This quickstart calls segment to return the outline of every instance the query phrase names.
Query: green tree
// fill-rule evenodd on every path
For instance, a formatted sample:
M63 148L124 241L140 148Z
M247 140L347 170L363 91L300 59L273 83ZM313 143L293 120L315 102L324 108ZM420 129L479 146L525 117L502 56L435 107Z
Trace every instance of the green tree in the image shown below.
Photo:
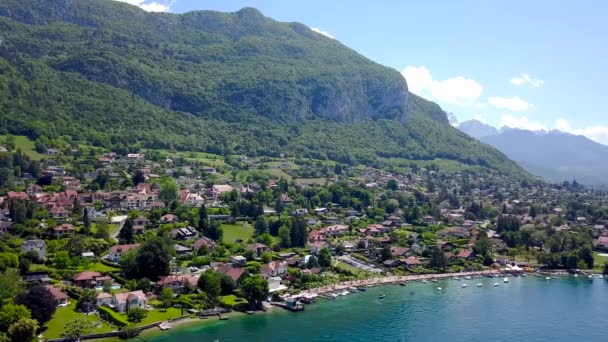
M152 237L141 244L136 253L135 262L137 269L135 276L142 277L146 277L152 280L156 280L160 277L169 274L170 268L170 263L174 253L174 247L170 240L159 237Z
M144 183L145 181L145 176L142 170L139 169L135 171L135 172L132 179L133 185L136 186L141 183Z
M161 302L163 311L167 311L165 310L170 307L174 297L174 292L172 289L168 288L163 288L158 299Z
M385 261L391 259L392 257L392 253L390 247L391 246L384 246L381 252L381 261Z
M66 251L58 251L53 258L53 261L56 268L60 270L64 270L67 269L70 263L70 257L68 252Z
M390 190L394 191L398 190L398 184L396 180L394 179L390 179L387 183L388 184L386 186L388 190Z
M252 305L259 307L261 303L268 295L269 288L268 283L261 275L257 274L249 277L244 280L242 286L242 291L244 296L249 302Z
M264 217L262 216L258 216L255 222L255 226L254 224L256 235L260 235L264 234L268 232L268 225Z
M332 257L330 252L328 248L324 247L320 250L318 258L318 262L320 266L326 268L331 266L332 261Z
M56 310L57 303L48 289L43 286L35 286L20 294L15 299L15 303L26 306L30 310L33 319L37 320L40 325L43 325L51 319Z
M148 313L145 309L136 307L137 308L132 308L128 310L127 317L130 322L139 322L146 318Z
M199 215L199 221L198 225L199 231L204 232L206 232L209 226L209 220L206 207L203 203L200 208L198 213Z
M220 277L221 293L223 295L227 295L231 294L234 290L236 286L236 284L234 280L228 275L224 273L220 273Z
M83 335L89 332L93 327L93 322L85 318L77 318L65 324L64 330L64 336L71 338L78 338Z
M79 311L86 313L88 313L96 309L96 298L97 294L95 290L84 290L80 295L76 307Z
M22 319L28 318L27 319L31 318L31 312L27 307L23 305L10 304L6 304L1 307L0 314L0 331L8 331L9 327L13 324Z
M19 293L21 292L23 283L20 276L18 271L15 269L8 269L0 274L0 306L15 297Z
M83 218L82 216L83 224L83 232L86 236L87 235L90 233L91 227L91 220L89 216L89 210L90 209L86 208L83 211Z
M278 231L278 235L280 240L281 247L284 248L289 248L291 245L291 240L289 228L285 226L281 226Z
M223 232L218 221L212 221L209 225L207 229L203 232L204 236L216 241L221 241L223 236Z
M94 234L95 239L96 238L103 239L107 241L110 240L110 233L109 226L107 220L101 220L96 222L96 230Z
M171 180L166 180L163 184L159 193L159 199L165 203L168 207L172 202L174 202L178 199L179 193L179 188L175 182Z
M431 256L429 262L429 266L436 269L444 269L447 265L447 259L445 255L441 249L437 247L434 247L432 251Z
M38 329L39 325L36 320L27 318L23 318L10 326L8 330L8 335L11 342L32 342L36 340L36 332Z
M215 303L219 302L219 297L221 294L221 280L220 276L217 271L212 270L208 270L201 274L198 281L198 288L205 292L210 300Z
M315 255L311 255L309 258L307 263L307 267L308 269L317 268L320 266L318 260L318 259Z
M124 222L118 235L119 241L122 244L132 244L134 241L134 236L133 221L131 217L127 217L127 218Z

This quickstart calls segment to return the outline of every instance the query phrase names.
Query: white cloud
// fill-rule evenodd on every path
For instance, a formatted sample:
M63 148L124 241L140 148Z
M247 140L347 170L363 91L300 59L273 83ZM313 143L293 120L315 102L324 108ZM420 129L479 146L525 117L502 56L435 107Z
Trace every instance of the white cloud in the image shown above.
M572 127L568 120L564 118L558 118L555 124L555 128L561 131L577 135L583 135L593 140L604 144L608 144L608 126L598 126L600 125L593 126L589 126L577 129Z
M327 37L333 39L335 39L335 37L330 34L326 31L324 31L318 28L312 27L311 26L311 30Z
M534 78L528 74L523 73L518 76L512 78L510 81L511 84L519 86L521 85L528 84L534 87L541 87L544 83L544 81L540 79Z
M518 97L505 98L501 97L491 97L487 100L489 104L499 109L506 109L512 111L524 111L530 108L532 106L527 102Z
M529 120L526 116L517 117L513 116L514 115L507 114L500 117L500 127L504 127L504 126L508 127L534 131L543 130L547 130L547 126L541 122L537 122Z
M401 72L407 81L409 90L423 97L441 102L463 106L475 104L481 95L483 88L477 81L460 76L440 81L434 80L429 70L423 66L418 67L414 66L408 66Z
M123 2L133 5L137 6L148 12L168 12L173 4L173 1L166 1L160 0L160 2L155 1L149 2L145 0L116 0Z

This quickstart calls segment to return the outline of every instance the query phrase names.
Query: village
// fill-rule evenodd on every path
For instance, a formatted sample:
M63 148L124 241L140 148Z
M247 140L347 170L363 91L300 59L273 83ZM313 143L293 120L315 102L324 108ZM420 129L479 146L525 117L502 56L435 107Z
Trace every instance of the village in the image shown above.
M142 327L158 325L180 317L222 315L233 310L250 313L268 308L272 303L295 308L301 304L287 300L296 294L343 284L365 283L369 279L409 279L413 276L491 271L507 267L529 272L539 269L575 272L601 273L608 258L608 213L605 193L572 183L552 185L536 180L515 180L488 170L460 168L433 162L373 168L312 159L245 157L144 150L137 153L48 149L43 159L34 161L20 151L2 153L3 168L12 172L3 182L4 196L0 198L0 269L4 282L13 282L17 306L25 305L44 330L40 337L49 340L120 331L123 337L135 336ZM42 296L48 297L49 308L35 302Z

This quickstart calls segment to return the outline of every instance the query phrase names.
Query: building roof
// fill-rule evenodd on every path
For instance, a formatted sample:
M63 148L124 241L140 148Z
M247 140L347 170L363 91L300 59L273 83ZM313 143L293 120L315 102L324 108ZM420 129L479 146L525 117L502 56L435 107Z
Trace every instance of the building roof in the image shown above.
M47 290L52 294L54 299L57 301L67 300L68 299L68 295L67 295L61 291L62 290L51 285L46 285Z
M86 271L74 275L73 280L76 281L92 280L96 278L101 276L101 274L97 272Z

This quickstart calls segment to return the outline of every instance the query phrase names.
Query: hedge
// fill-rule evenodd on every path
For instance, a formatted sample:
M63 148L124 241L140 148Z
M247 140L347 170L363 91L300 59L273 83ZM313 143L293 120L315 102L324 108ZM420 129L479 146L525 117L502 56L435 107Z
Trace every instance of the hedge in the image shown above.
M110 267L119 268L121 267L120 264L111 262L106 259L102 258L99 259L99 260L102 264Z
M116 325L120 327L123 327L129 325L129 322L123 317L118 313L114 311L109 308L103 306L99 306L98 309L100 313L100 317L101 316L105 316L106 320L107 320ZM105 313L105 315L102 315L102 313Z

